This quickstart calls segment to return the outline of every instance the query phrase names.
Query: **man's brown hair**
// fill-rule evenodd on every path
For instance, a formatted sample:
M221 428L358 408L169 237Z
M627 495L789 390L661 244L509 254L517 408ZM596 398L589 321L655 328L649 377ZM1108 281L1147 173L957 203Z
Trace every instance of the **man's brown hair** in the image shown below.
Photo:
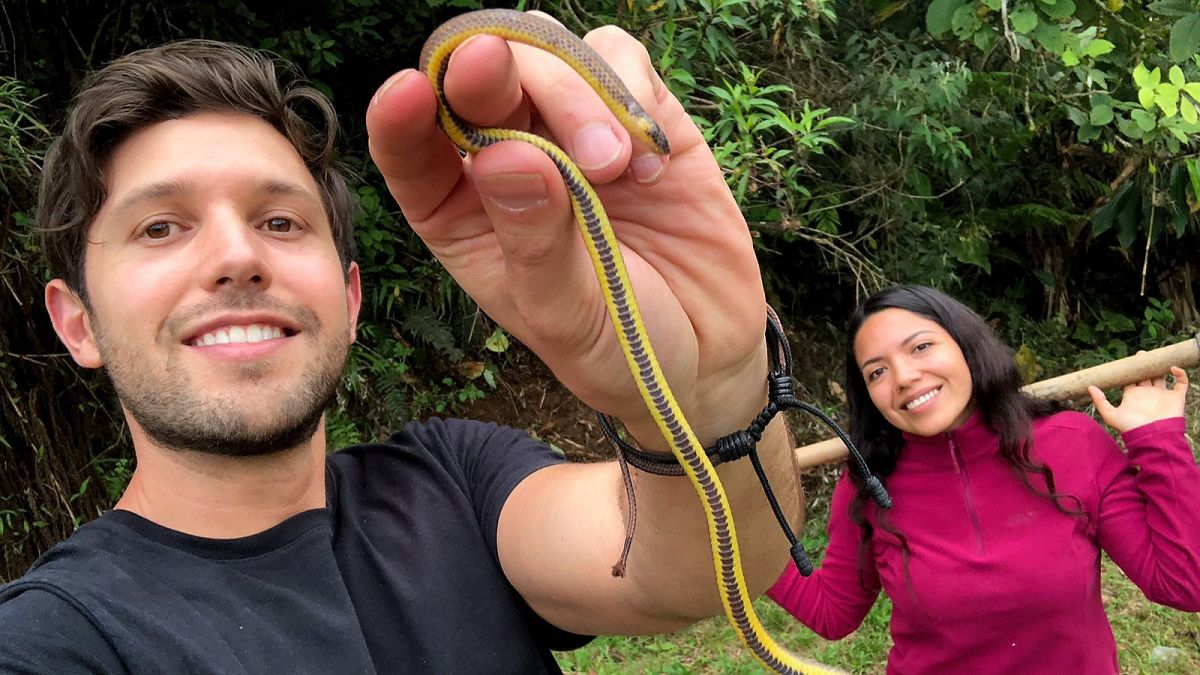
M267 121L293 145L317 183L343 268L347 269L353 256L354 201L335 155L337 120L332 105L321 92L303 84L295 69L260 51L210 40L183 40L135 52L120 58L88 77L77 95L62 132L47 152L39 191L38 220L44 250L52 275L62 278L86 303L87 297L83 269L87 234L108 193L104 174L113 150L133 133L150 125L203 112L227 112L249 115ZM315 124L300 113L304 106L318 119Z

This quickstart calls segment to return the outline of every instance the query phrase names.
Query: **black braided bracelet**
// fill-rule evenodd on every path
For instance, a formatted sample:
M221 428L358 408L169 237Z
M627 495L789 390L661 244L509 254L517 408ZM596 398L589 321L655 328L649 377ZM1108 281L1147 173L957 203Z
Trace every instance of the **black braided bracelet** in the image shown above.
M848 448L873 499L880 508L890 509L892 504L884 486L873 474L845 432L820 409L797 399L791 374L792 358L789 344L779 319L772 308L767 306L766 337L769 361L768 384L768 403L746 429L736 431L717 440L713 446L705 449L711 463L715 465L749 456L765 495L789 543L792 557L802 575L809 576L813 570L813 565L788 523L774 494L758 454L757 445L770 422L782 411L796 409L812 414L832 430ZM600 427L605 436L615 448L624 478L629 506L625 545L620 559L613 569L614 576L623 576L636 520L634 493L628 466L656 475L681 476L685 471L673 455L645 452L629 444L620 437L608 416L598 413Z

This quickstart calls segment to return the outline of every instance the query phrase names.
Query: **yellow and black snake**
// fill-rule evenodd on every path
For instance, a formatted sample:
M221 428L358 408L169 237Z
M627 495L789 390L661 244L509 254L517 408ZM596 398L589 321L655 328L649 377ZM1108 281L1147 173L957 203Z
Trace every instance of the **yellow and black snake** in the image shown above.
M649 341L616 238L596 192L563 150L541 136L514 130L473 128L451 110L444 96L443 81L451 52L473 35L487 34L540 48L562 59L589 83L626 129L636 138L661 154L669 154L667 138L655 121L644 111L607 63L583 41L552 21L513 10L483 10L459 15L434 31L421 50L420 68L429 78L438 96L440 125L455 144L465 152L474 153L491 144L509 139L528 142L545 152L557 166L569 190L574 211L605 297L606 305L630 369L642 397L667 442L699 494L706 513L717 580L726 615L744 644L765 667L780 673L820 674L840 672L787 653L765 632L753 608L743 575L736 534L727 499L712 463L687 422L668 385Z

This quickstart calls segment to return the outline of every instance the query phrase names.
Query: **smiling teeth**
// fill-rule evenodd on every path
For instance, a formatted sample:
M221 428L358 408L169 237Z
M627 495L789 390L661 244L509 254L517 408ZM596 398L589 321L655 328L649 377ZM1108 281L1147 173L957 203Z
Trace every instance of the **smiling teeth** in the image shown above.
M940 391L940 389L935 389L909 402L902 407L906 410L910 410L934 398Z
M220 344L243 343L255 343L267 340L282 338L284 334L282 329L278 327L259 324L253 324L244 326L232 326L211 331L200 336L191 342L195 346L207 346Z

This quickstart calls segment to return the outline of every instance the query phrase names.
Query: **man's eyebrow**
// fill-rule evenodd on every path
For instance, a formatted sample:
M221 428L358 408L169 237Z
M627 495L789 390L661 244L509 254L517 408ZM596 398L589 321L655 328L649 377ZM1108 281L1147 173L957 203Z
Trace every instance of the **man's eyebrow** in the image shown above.
M934 331L927 329L922 329L915 332L903 340L900 344L904 345L909 343L916 338L926 333L933 333ZM879 356L868 359L859 365L860 370L875 362L883 360L883 357Z
M166 180L146 185L133 190L114 206L113 211L120 212L139 202L171 196L186 191L188 186L184 181L176 180Z
M139 202L169 197L183 193L195 187L191 181L173 179L153 183L135 189L123 198L114 208L114 212L119 212ZM311 190L300 184L272 179L258 181L257 188L265 193L273 195L297 196L310 198L320 202L320 197Z
M259 187L262 190L270 194L303 196L306 197L315 198L320 202L320 197L311 190L302 185L290 182L273 180L268 179L260 182Z

